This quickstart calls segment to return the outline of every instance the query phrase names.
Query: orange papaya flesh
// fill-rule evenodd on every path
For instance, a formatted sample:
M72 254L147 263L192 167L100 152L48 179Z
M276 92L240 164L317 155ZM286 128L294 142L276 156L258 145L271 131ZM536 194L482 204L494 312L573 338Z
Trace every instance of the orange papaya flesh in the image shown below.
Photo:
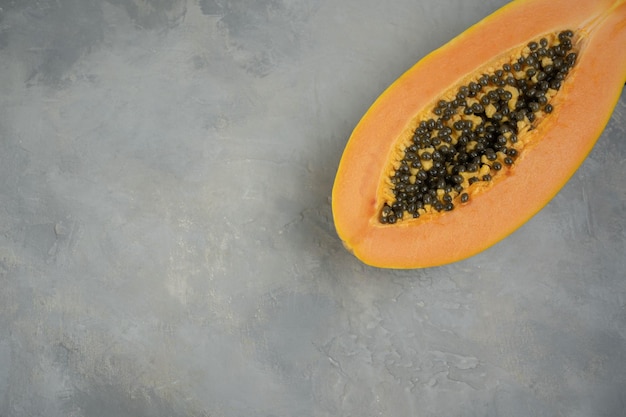
M568 0L517 0L504 7L424 58L392 84L374 103L353 131L339 165L332 194L333 215L337 231L345 246L358 258L369 265L393 268L414 268L440 265L464 259L489 247L510 234L541 209L561 188L584 160L607 123L626 79L626 0L583 0L572 7ZM520 71L502 71L530 54L542 40L556 48L563 37L570 39L571 46L567 53L575 53L575 59L558 87L544 90L545 101L540 103L514 88L508 90L513 97L486 105L484 111L465 114L470 103L455 107L445 126L454 126L454 122L472 120L471 134L477 135L475 125L491 126L492 133L507 138L506 144L493 154L483 152L469 157L477 166L468 171L467 160L459 160L458 153L470 154L477 145L458 144L463 128L449 135L441 135L442 125L430 130L425 144L414 141L421 124L440 120L458 93L479 82L483 74L492 77L498 70L537 87L537 74L524 78L528 65ZM519 101L534 101L533 109L520 117L506 115L494 123L493 114L507 108L514 114ZM437 167L439 175L432 175L434 152L445 162ZM454 149L453 155L441 156L441 146ZM484 86L490 91L508 87L495 83ZM480 101L488 93L479 91L470 101ZM415 160L422 166L407 171L405 166ZM542 73L551 62L545 59L539 69ZM414 184L407 200L404 187ZM428 202L417 188L432 195ZM409 206L417 200L421 199L421 207ZM421 149L407 152L408 147L416 145ZM420 183L418 175L429 177ZM433 145L432 140L447 139Z

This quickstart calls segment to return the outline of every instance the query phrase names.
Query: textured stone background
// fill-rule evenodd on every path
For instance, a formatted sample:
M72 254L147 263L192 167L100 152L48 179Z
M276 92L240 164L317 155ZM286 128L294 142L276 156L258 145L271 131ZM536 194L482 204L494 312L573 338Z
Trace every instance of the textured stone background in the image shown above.
M474 258L450 266L414 271L380 270L363 266L343 249L333 229L329 198L336 167L351 129L378 94L415 61L503 4L501 0L0 0L0 416L285 416L626 416L626 92L591 156L549 206L508 239Z

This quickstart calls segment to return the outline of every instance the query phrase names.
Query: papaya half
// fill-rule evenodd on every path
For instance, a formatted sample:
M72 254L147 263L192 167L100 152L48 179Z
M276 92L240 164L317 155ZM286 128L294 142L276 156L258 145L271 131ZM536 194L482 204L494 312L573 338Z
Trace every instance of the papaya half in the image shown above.
M332 192L332 208L335 227L345 247L367 265L391 268L421 268L451 263L477 254L509 235L545 206L559 191L585 159L606 125L626 80L626 0L562 0L515 0L473 26L414 65L382 93L358 123L349 139L339 164Z

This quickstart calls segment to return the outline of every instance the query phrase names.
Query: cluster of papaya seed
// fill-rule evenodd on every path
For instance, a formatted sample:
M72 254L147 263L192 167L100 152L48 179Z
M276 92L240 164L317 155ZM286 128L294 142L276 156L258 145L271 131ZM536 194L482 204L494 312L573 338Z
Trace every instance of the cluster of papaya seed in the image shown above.
M513 164L522 149L523 144L518 141L518 134L522 128L533 129L533 123L540 115L553 112L553 107L548 101L559 89L576 60L578 54L573 50L571 30L565 30L556 35L542 38L537 42L530 42L518 58L514 58L497 69L458 88L453 98L439 101L430 114L419 122L411 140L404 149L402 158L390 177L393 195L381 208L379 219L382 224L393 224L404 218L416 218L425 213L454 210L455 204L465 204L471 197L467 190L472 184L482 181L491 182L494 176Z

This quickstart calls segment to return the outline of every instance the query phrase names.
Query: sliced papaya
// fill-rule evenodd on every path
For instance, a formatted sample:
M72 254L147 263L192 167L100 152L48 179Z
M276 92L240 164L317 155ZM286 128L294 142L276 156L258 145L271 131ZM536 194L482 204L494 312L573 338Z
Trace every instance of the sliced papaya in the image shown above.
M418 62L383 92L358 123L349 139L339 164L332 192L332 208L336 231L347 249L367 265L391 268L417 268L441 265L467 258L484 250L509 235L545 206L559 191L585 159L607 123L626 80L626 0L578 0L574 8L570 0L515 0Z

